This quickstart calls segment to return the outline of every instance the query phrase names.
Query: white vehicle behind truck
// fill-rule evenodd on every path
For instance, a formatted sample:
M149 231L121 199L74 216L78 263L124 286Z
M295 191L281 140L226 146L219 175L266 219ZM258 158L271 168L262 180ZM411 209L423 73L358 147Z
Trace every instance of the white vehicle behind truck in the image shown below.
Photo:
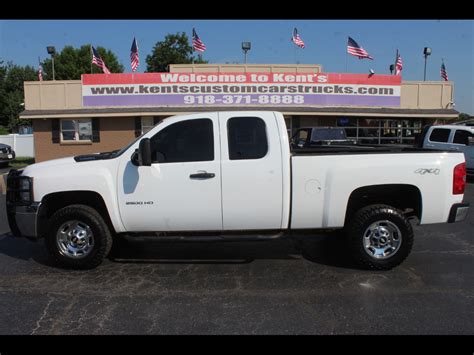
M455 151L464 153L466 161L466 169L468 175L474 175L474 126L452 125L438 125L436 126L432 126L426 127L420 140L420 146L426 149L445 150Z
M52 160L32 165L21 171L12 170L7 177L7 212L12 234L35 239L44 238L52 260L60 266L86 269L98 266L108 254L115 238L155 237L194 240L232 240L272 238L290 235L294 232L310 231L317 234L340 229L346 233L354 260L364 267L374 269L389 269L401 263L410 253L414 238L410 219L415 219L421 224L456 222L466 217L470 204L463 202L466 175L464 154L457 152L427 151L415 148L393 148L358 146L336 147L327 146L291 151L284 119L282 113L261 111L213 112L171 117L160 122L151 130L121 150Z

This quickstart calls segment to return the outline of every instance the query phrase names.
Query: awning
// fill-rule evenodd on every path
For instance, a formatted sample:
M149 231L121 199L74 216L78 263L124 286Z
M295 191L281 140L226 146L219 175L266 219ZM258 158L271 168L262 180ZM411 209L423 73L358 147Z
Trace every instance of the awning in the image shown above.
M383 117L430 118L441 118L450 119L458 117L459 112L453 109L416 109L384 108L342 107L300 106L268 106L260 105L258 106L234 107L222 106L224 107L214 107L192 106L184 108L182 107L139 107L89 108L54 110L26 110L20 113L20 119L74 118L83 117L126 117L149 116L169 116L179 114L186 114L203 112L228 111L278 111L286 115L304 115L327 116Z

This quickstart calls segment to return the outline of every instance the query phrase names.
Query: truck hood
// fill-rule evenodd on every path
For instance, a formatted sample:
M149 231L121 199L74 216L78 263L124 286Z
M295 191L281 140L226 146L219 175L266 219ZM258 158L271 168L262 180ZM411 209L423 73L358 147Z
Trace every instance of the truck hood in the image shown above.
M63 158L51 160L39 163L37 163L30 165L24 169L23 174L23 175L28 176L32 176L36 174L34 173L45 169L53 169L59 167L64 168L64 166L77 164L73 157L66 157L68 158Z

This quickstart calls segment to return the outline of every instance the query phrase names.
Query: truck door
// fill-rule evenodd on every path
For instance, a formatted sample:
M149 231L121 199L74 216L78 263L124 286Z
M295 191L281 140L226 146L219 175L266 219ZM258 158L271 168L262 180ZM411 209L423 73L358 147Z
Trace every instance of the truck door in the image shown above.
M134 146L123 157L118 172L118 195L120 214L125 228L129 231L196 231L222 230L221 192L220 147L218 120L217 113L187 116L185 119L179 116L167 119L161 123L159 131L153 130L144 136L150 138L153 165L137 167L131 163L130 156Z
M219 114L221 138L222 199L223 225L223 230L256 229L280 229L282 221L283 193L282 149L275 116L272 112L264 113L232 113L224 112Z

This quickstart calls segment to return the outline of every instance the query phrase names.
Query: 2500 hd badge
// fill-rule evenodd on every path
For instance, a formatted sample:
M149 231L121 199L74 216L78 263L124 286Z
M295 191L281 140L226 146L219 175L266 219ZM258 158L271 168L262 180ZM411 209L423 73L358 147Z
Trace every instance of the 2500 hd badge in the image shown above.
M128 201L127 200L126 205L153 205L153 201Z

